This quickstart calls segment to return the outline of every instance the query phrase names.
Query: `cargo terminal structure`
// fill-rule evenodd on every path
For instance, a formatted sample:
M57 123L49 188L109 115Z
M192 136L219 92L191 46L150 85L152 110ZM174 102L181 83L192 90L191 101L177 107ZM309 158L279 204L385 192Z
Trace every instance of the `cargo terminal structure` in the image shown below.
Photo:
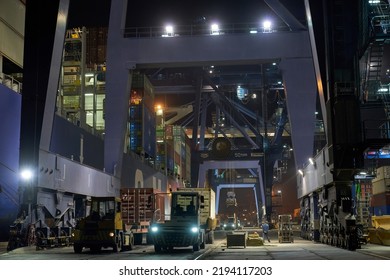
M77 218L83 216L86 210L81 207L89 196L119 196L120 190L126 188L153 188L168 192L182 186L218 188L220 184L247 182L250 189L256 187L260 219L272 213L271 193L275 164L284 159L286 130L291 139L297 176L297 198L301 200L302 236L351 249L357 249L357 210L355 186L358 179L371 184L370 176L362 178L362 171L374 171L387 163L383 152L389 141L386 131L386 80L381 80L381 71L385 69L388 3L363 3L327 1L324 11L310 1L305 1L307 22L299 22L277 1L265 1L284 22L280 29L247 24L240 26L219 25L219 29L192 29L136 28L124 26L128 1L111 1L106 60L86 67L84 44L86 29L68 30L66 25L69 9L69 0L31 2L26 4L26 23L25 36L23 94L19 94L0 84L2 110L14 123L3 128L8 132L3 146L21 153L19 162L4 152L1 169L2 205L14 205L3 212L10 214L1 226L17 236L11 247L27 245L37 237L69 235ZM186 125L188 140L181 129L172 134L172 140L178 139L178 161L168 159L168 152L175 149L175 143L169 148L166 127L160 127L158 111L154 111L153 96L192 95L192 114ZM250 111L240 93L247 99L245 88L253 96L257 94L263 97ZM34 176L25 183L17 175L26 167L32 167ZM266 96L271 94L278 97L269 119ZM38 11L43 2L52 16L37 19ZM208 130L208 114L213 110L213 130ZM327 20L325 34L321 32L323 19ZM229 170L229 182L220 170ZM319 129L326 133L323 139L316 134ZM161 121L169 122L167 110ZM238 71L241 80L231 80ZM364 21L369 15L372 19L369 25ZM43 37L40 31L44 29L49 36ZM17 202L20 195L22 200L21 208ZM385 206L380 215L388 214ZM318 103L320 114L316 115ZM225 128L226 123L233 132Z

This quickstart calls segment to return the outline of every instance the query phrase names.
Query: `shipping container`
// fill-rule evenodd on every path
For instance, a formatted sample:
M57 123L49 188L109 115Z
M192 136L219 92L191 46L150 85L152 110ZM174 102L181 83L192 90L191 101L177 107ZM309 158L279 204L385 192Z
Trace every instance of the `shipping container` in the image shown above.
M165 203L165 194L158 190L153 188L121 188L120 193L121 198L122 218L126 227L131 229L134 235L134 244L141 244L147 237L149 227L152 222L164 221Z
M93 64L102 64L106 62L107 44L108 27L88 27L86 34L86 62L88 65Z
M133 120L142 121L142 106L138 105L131 105L129 108L129 117L130 121L135 121Z
M385 179L390 179L390 166L383 166L376 169L376 176L377 177L373 178L372 183Z
M210 188L180 188L179 191L196 192L198 192L203 196L204 200L203 206L200 210L200 220L201 224L206 224L208 219L211 217L211 218L215 219L216 213L216 199L215 192Z
M145 107L144 106L143 113L143 140L142 145L144 152L148 155L152 157L156 157L156 121L155 117L154 112L149 109Z
M185 162L186 168L186 172L185 176L186 180L190 181L191 179L191 147L188 145L186 145L186 157Z
M173 126L171 125L166 125L165 128L165 140L172 140L173 138Z
M372 186L372 193L373 195L378 194L384 193L385 192L389 192L390 190L390 178L384 178L380 180L373 181Z
M373 194L371 198L370 205L371 207L375 207L385 205L390 205L390 192L384 192L386 193L374 194Z
M142 101L143 105L151 110L154 110L154 98L155 100L154 88L153 86L145 74L136 72L132 74L132 82L131 86L133 91L131 92L136 91L141 98L140 101Z
M390 215L390 205L386 204L388 205L383 205L379 206L371 207L371 211L372 215L377 216Z

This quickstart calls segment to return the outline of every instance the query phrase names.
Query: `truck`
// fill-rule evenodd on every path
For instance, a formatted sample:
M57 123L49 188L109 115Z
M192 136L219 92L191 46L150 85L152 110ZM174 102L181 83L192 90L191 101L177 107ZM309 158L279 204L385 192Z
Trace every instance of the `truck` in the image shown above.
M177 247L187 247L192 246L193 251L198 251L205 248L205 244L212 244L214 241L214 231L216 227L215 204L215 192L210 188L180 188L170 194L170 219L163 222L156 222L151 225L151 229L150 236L156 253L166 249L170 251Z
M121 197L91 197L91 201L87 201L86 210L89 214L85 217L77 221L75 228L72 233L73 248L75 253L81 253L84 248L88 248L93 252L97 252L104 248L112 248L114 253L115 252L127 250L132 250L134 245L134 238L133 233L125 228L125 225L122 219L121 206Z
M164 221L165 217L165 204L166 194L155 188L121 188L120 192L122 212L122 219L125 223L125 227L132 231L134 238L134 245L151 244L149 236L149 231L151 223Z
M227 219L223 225L223 229L226 230L233 230L242 229L242 227L239 220L238 221L237 216L234 212L233 215L228 216Z

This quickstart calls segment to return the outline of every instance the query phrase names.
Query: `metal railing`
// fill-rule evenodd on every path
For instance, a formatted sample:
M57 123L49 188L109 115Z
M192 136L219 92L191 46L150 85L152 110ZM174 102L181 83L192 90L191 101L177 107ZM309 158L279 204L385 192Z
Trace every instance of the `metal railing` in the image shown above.
M14 77L0 72L0 84L2 84L16 92L21 93L22 91L22 83L15 79Z
M125 38L171 37L186 36L208 36L234 34L250 34L263 33L286 32L291 31L289 27L280 22L270 27L264 27L257 23L245 23L225 24L221 24L212 28L211 26L205 24L193 25L183 25L173 26L169 30L166 26L144 27L126 27L123 32Z
M365 120L362 125L363 133L363 140L373 140L377 139L388 140L390 144L390 120Z

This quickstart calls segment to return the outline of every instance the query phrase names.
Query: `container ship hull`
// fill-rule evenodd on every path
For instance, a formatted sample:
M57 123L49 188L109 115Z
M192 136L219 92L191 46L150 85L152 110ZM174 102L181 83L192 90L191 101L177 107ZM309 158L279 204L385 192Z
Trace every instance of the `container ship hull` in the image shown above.
M0 123L0 127L3 136L0 141L0 233L1 241L16 239L9 247L10 250L19 247L38 243L42 246L54 246L59 244L46 244L50 237L64 235L69 237L77 219L85 215L84 202L91 196L119 196L120 189L129 188L153 188L161 192L166 192L182 186L182 182L176 176L169 176L152 167L150 163L139 155L131 152L123 154L122 167L119 171L120 175L106 173L103 166L104 148L104 143L102 139L88 132L59 116L55 115L50 147L51 152L40 150L36 184L26 185L21 181L19 174L21 106L21 95L0 84L0 112L2 119L9 121ZM32 225L35 231L40 233L36 236L28 236Z
M2 136L0 139L0 239L4 240L8 237L9 227L16 218L19 206L18 178L17 175L19 167L19 150L20 128L21 96L9 88L2 84L0 84L0 116L3 121L0 122L0 129Z

